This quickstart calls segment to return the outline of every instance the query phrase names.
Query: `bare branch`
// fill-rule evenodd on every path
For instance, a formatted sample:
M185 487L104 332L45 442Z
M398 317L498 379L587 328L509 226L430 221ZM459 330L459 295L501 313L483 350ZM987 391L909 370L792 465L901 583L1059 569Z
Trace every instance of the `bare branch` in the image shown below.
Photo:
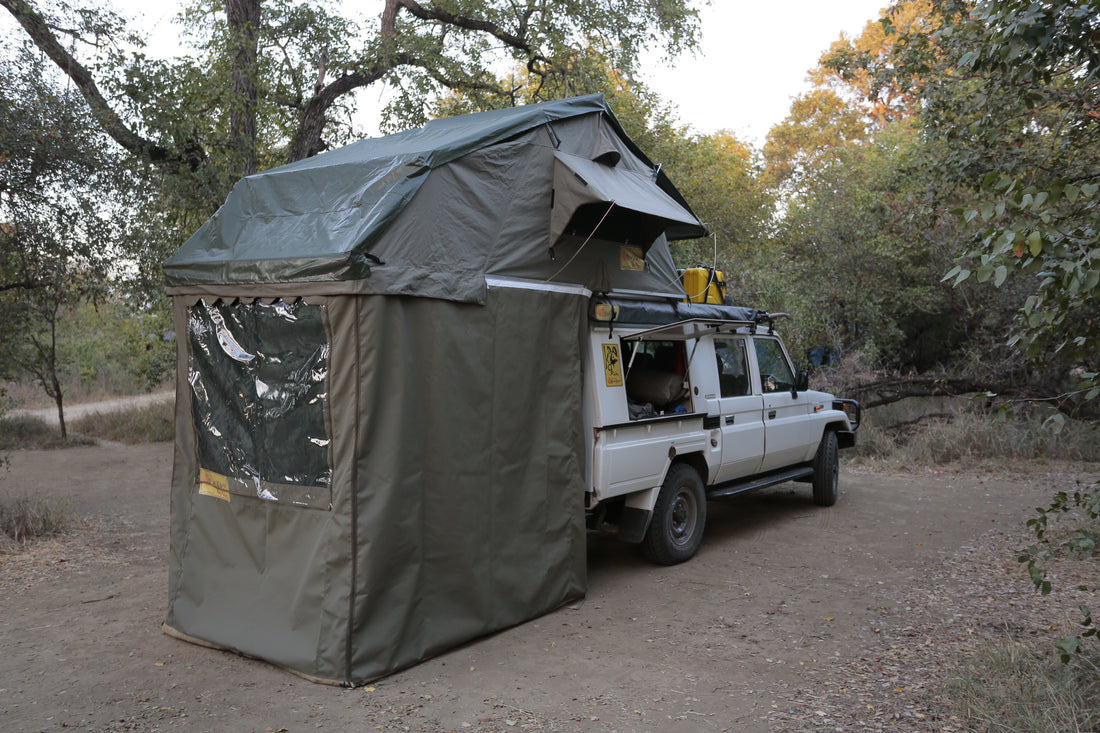
M88 70L61 45L42 16L25 0L0 0L0 4L12 14L39 48L75 83L102 129L122 147L151 163L171 168L184 166L194 169L201 164L205 156L200 146L196 145L189 146L182 152L170 150L141 137L128 127L106 101Z
M509 32L489 21L455 14L436 8L426 8L414 0L387 0L382 21L382 34L384 39L392 38L396 32L396 19L398 10L403 8L416 17L422 20L438 21L451 26L489 34L511 47L529 54L532 50L526 39L527 22L530 17L530 11L520 21L520 36Z
M42 287L42 283L31 280L26 280L20 281L0 284L0 292L15 290L25 290L36 289Z
M380 80L388 73L400 67L415 67L423 70L440 84L451 89L462 89L478 91L505 92L498 86L487 82L449 77L440 72L436 65L418 57L405 54L400 54L387 58L379 58L360 71L345 74L320 88L305 104L298 130L288 152L288 163L313 156L325 149L321 135L328 109L342 96L356 89L368 86Z

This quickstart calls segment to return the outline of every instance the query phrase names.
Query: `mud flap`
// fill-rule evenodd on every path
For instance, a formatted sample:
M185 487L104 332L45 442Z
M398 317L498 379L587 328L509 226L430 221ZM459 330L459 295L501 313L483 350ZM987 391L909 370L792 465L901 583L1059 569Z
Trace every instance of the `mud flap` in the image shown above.
M620 541L631 543L640 543L643 539L647 530L652 514L651 510L628 506L624 506L621 511L619 530L616 536Z

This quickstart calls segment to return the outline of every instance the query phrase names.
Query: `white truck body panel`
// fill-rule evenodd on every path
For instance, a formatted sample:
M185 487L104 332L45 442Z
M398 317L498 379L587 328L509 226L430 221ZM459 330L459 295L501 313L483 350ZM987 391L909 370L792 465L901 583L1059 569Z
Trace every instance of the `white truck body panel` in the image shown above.
M687 392L676 408L681 412L664 411L654 416L631 419L627 383L630 372L641 367L630 363L631 336L654 328L593 323L590 329L585 376L586 381L585 428L589 437L588 506L624 495L629 506L650 510L673 460L692 455L705 470L704 483L710 487L777 469L812 461L828 424L850 429L846 413L832 408L832 395L806 390L792 394L791 388L766 392L756 352L756 342L767 342L773 370L783 366L774 361L777 353L786 364L786 380L795 380L785 348L765 327L721 334L722 350L745 354L745 383L738 384L747 393L724 397L719 371L723 367L715 346L716 334L671 326L651 338L664 346L663 338L683 344L677 369L682 369Z

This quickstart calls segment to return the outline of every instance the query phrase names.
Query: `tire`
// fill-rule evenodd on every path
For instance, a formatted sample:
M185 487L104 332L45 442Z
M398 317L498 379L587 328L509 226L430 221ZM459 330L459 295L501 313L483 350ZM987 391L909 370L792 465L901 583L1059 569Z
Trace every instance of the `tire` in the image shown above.
M824 434L814 459L812 483L814 503L819 506L833 506L838 498L838 447L836 433L828 429Z
M644 553L651 561L663 565L671 565L687 561L696 554L701 543L706 517L706 497L703 483L698 473L688 464L676 463L671 466L659 492L650 522L642 543Z

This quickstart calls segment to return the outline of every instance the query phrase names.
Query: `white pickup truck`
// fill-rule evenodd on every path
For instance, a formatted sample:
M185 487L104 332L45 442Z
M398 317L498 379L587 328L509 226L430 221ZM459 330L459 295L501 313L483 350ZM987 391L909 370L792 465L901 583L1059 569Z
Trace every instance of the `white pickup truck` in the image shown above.
M838 449L853 446L860 416L859 403L808 389L806 371L796 372L768 314L734 306L595 298L590 307L585 404L585 429L590 438L585 504L589 528L614 532L621 541L641 543L645 554L656 563L673 564L690 559L699 549L705 524L707 499L732 495L791 480L811 482L814 503L830 507L838 499Z

